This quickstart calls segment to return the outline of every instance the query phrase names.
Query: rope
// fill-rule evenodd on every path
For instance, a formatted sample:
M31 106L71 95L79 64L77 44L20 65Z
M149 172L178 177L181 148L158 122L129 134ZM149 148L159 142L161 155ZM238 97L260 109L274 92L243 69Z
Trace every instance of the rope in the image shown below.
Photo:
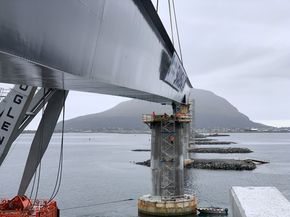
M52 195L51 196L49 200L50 201L52 201L57 195L59 191L61 184L62 180L63 168L63 155L64 137L64 129L65 111L65 95L66 93L64 89L63 94L64 92L63 101L63 109L62 124L61 141L61 147L60 151L59 162L57 176L55 184Z
M156 10L158 14L159 3L159 0L157 0L156 5Z
M91 207L96 206L110 204L118 203L122 202L131 201L135 199L129 198L127 199L120 200L114 201L106 202L94 204L79 206L72 207L61 209L60 210L62 211L76 209Z
M170 23L171 29L172 41L174 47L174 38L173 27L172 20L171 7L170 0L168 0L168 4L170 19Z
M178 26L176 13L174 0L172 0L173 9L175 21L175 24L177 33L177 37L178 41L179 49L181 61L183 64L183 60L181 46L179 33Z

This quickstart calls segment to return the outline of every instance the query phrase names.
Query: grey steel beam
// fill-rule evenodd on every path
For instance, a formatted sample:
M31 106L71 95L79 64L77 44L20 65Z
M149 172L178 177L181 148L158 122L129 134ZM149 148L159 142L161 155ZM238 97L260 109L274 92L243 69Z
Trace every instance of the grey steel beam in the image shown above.
M4 98L0 103L0 119L1 117L2 116L4 112L5 106L6 102L5 104Z
M55 94L49 99L45 110L39 125L31 146L23 174L18 193L18 195L24 195L37 168L47 148L54 130L58 119L64 104L66 98L68 93L68 91L57 90Z
M0 117L1 117L4 111L5 107L5 102L4 100L7 95L8 95L9 91L7 89L7 93L4 88L0 88Z
M3 136L7 136L7 141L2 145L6 147L6 148L4 152L1 154L0 152L0 167L3 162L4 162L5 158L7 155L12 144L23 131L25 128L33 119L37 114L45 105L50 98L55 92L55 90L51 89L46 90L46 89L41 88L33 97L33 98L28 100L26 107L23 111L18 111L23 113L21 114L23 115L14 116L17 121L15 121L15 125L13 125L13 131L6 135L2 134L1 135L1 139ZM6 103L9 105L13 105L13 101L10 101L14 98L13 97L7 96L1 103L3 102L3 104L0 104L0 109L1 109L3 105L3 109L1 113L0 114L0 120L3 113L5 115L4 111ZM19 90L19 85L15 85L17 86L13 89L18 88ZM35 91L35 87L34 90L33 95ZM17 111L13 111L14 113Z
M85 0L21 0L0 0L0 82L19 84L49 88L84 91L137 98L150 101L170 103L174 101L181 103L187 98L191 85L181 62L176 54L175 50L150 0L97 0L93 1Z
M55 94L56 90L54 89L49 89L41 88L35 95L33 98L29 107L27 110L26 115L23 119L20 125L18 130L12 138L13 142L23 131L25 128L33 119L38 113L45 105L51 97Z
M8 153L10 148L12 144L11 140L10 140L13 135L18 129L23 119L33 97L37 87L33 87L25 85L16 85L8 94L4 100L5 101L3 113L1 111L0 124L0 167Z

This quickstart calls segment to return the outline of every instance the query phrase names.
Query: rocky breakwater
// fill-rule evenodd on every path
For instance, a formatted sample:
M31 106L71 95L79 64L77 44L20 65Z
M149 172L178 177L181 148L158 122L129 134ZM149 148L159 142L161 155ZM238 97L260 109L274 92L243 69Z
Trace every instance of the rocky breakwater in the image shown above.
M247 159L247 160L224 159L193 159L195 160L191 160L191 162L187 162L185 165L186 168L207 169L218 170L252 170L256 168L256 164L251 160Z
M186 159L184 163L185 168L189 169L193 168L198 169L223 170L254 170L258 164L263 164L269 162L252 159L236 160L238 159L199 159L193 158L195 159ZM197 139L197 141L193 142L193 145L187 150L191 153L211 153L230 154L239 153L244 154L253 152L249 148L232 147L225 147L227 148L219 147L204 147L202 148L198 145L220 145L237 144L234 142L220 141L209 139L204 136ZM136 162L136 164L145 166L150 167L150 160L140 162ZM150 149L138 149L132 151L150 151Z
M208 148L190 148L189 147L188 152L193 153L220 153L225 154L230 153L228 154L235 153L251 153L252 151L250 149L246 148L238 148L240 147L234 148L235 147L224 148L210 147Z
M252 170L256 168L256 164L251 160L247 159L247 160L224 159L196 159L194 160L187 160L185 163L185 168L189 169L193 168L200 169L223 170ZM140 162L136 162L136 164L145 166L150 167L151 163L150 160Z
M189 144L202 145L225 145L236 144L235 142L227 141L208 141L200 140L198 141L192 142Z

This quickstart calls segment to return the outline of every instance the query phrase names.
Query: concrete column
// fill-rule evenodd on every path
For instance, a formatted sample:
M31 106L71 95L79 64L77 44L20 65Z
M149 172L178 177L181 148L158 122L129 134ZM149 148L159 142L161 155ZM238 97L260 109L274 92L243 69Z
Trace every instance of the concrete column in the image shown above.
M190 139L190 123L183 123L184 127L183 128L184 133L182 134L184 134L183 139L184 139L183 146L183 156L184 160L187 159L189 159L189 155L188 151Z
M165 114L163 115L143 115L143 121L151 127L151 158L152 180L152 195L145 195L139 198L138 203L138 208L139 214L145 214L151 216L191 216L196 214L197 205L197 201L195 197L191 195L184 195L184 156L185 148L187 149L189 134L189 127L190 117L185 113L181 113L169 116Z
M160 123L158 124L152 124L151 127L151 162L152 184L152 195L157 196L157 195L161 195L161 189L160 191L161 181L160 179L161 175L160 157L161 145L161 137L160 135L161 125Z
M175 167L175 171L176 179L175 177L176 187L176 192L175 196L179 196L184 195L184 145L185 147L184 141L185 143L184 134L185 134L184 127L184 123L178 123L177 121L176 126L176 154Z
M189 110L189 114L190 114L192 118L191 119L190 125L189 140L194 143L195 139L196 123L196 114L195 101L193 98L190 103L191 105Z
M182 123L175 123L174 147L171 153L168 146L173 145L162 141L162 137L166 135L162 135L161 128L161 122L154 122L151 126L151 158L152 180L152 196L161 196L165 197L170 196L179 196L184 194L184 159L183 155L184 143L184 128ZM169 150L168 155L168 159L162 159L162 148ZM166 188L166 184L168 184L168 188ZM168 137L170 136L168 132ZM168 140L169 143L171 142Z

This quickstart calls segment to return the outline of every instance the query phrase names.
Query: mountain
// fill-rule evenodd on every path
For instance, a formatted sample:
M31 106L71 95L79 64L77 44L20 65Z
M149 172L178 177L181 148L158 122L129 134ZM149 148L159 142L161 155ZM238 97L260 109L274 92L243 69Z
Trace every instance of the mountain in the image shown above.
M216 128L264 128L269 126L258 123L252 121L245 115L238 111L238 109L231 104L225 99L209 91L197 89L192 90L192 95L195 100L196 128L205 128L209 129Z
M165 112L168 114L172 113L172 107L150 102L138 100L130 100L121 103L106 111L94 114L82 116L65 121L65 127L67 131L99 131L111 129L118 130L122 129L127 130L131 129L138 130L144 130L149 128L142 122L142 114L150 114L154 111L156 114ZM196 122L195 124L196 128L204 128L208 129L219 128L263 128L265 125L253 122L245 115L241 113L225 99L209 91L198 89L192 89L192 95L195 101L195 116ZM60 124L58 124L56 130L60 130Z

